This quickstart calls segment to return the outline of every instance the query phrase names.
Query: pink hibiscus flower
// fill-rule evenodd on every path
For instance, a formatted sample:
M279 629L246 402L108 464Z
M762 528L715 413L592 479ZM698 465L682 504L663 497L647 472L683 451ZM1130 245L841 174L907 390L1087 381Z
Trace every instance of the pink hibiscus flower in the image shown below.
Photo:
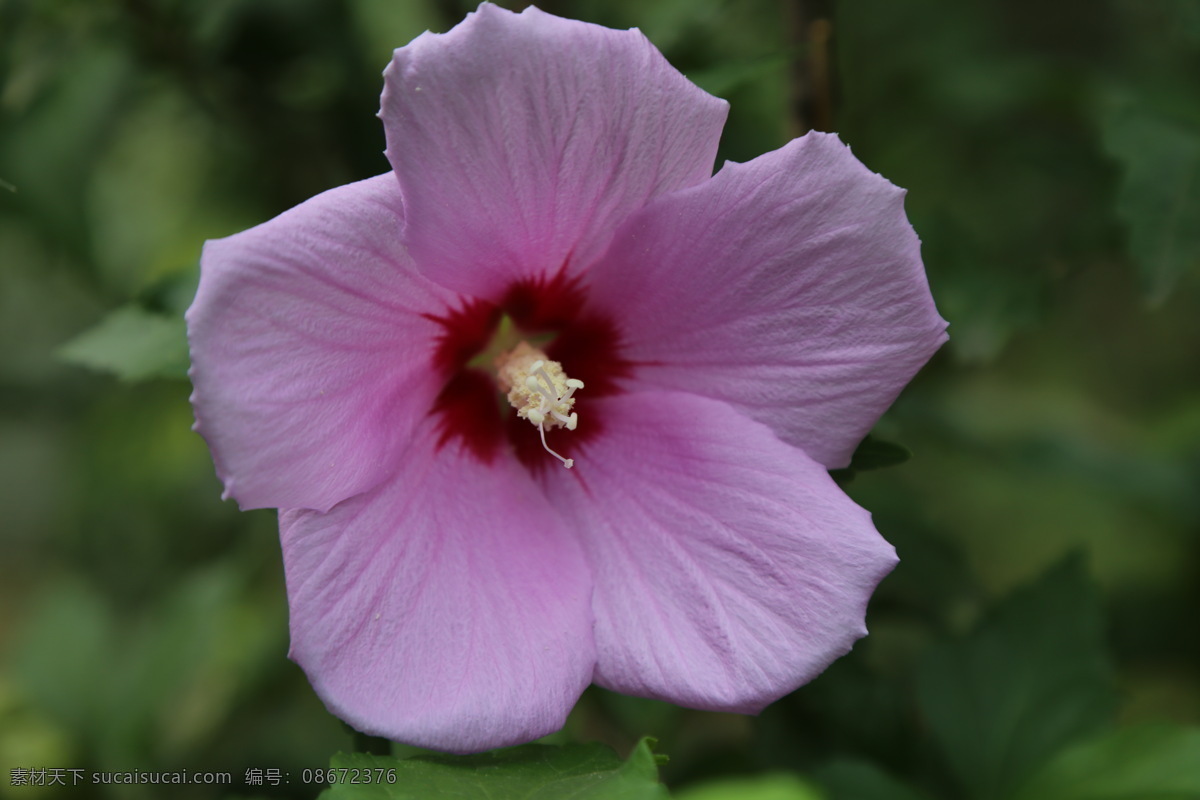
M814 677L863 635L867 598L897 560L864 511L841 493L826 471L846 464L857 443L944 338L899 189L865 168L835 136L811 133L749 163L711 171L727 105L686 81L638 31L613 31L529 9L518 15L486 4L446 35L424 34L397 52L385 75L382 114L393 172L324 193L254 229L205 245L199 291L188 316L197 427L207 440L226 490L243 508L278 507L291 615L292 653L329 709L362 731L444 751L469 752L527 741L556 730L588 683L701 709L754 712Z

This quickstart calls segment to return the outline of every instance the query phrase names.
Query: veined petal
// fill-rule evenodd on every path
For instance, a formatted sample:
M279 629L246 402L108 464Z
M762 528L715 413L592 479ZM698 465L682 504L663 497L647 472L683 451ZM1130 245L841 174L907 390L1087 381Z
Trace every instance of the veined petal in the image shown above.
M426 414L444 377L430 367L441 326L420 314L441 311L454 301L452 295L419 276L399 241L402 211L396 178L389 174L328 191L262 225L204 246L198 294L187 315L197 429L207 440L226 490L243 508L280 507L327 509L350 496L369 489L390 474L417 421Z
M382 109L390 161L401 181L407 217L405 241L424 275L454 290L495 301L514 282L577 272L601 254L619 221L654 197L709 178L728 104L703 92L676 71L638 30L619 31L550 15L530 6L519 15L486 3L447 34L424 34L396 52L386 72Z
M594 663L590 578L579 547L525 470L509 457L486 465L454 444L440 449L431 425L405 454L400 470L390 481L323 514L311 511L283 511L280 517L291 618L292 654L330 710L361 731L420 746L455 752L472 752L525 742L557 730L591 678Z
M893 550L874 530L869 515L839 491L822 466L722 402L675 392L646 392L602 398L592 403L592 412L603 419L604 431L575 451L575 469L546 472L548 494L583 538L594 575L597 654L596 683L617 691L702 709L753 712L813 678L864 634L865 605L877 584L897 563Z
M592 306L619 321L625 358L637 364L631 389L670 388L716 398L772 428L784 441L799 446L827 468L845 467L855 447L915 373L946 339L946 324L936 312L920 258L919 241L904 215L902 190L865 168L834 135L811 133L747 164L727 164L710 182L661 198L628 220L601 261L589 271Z

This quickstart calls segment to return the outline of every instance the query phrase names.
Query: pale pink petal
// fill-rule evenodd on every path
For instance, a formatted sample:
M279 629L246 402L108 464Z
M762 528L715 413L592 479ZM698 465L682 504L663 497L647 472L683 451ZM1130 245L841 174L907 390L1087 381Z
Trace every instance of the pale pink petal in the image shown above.
M388 174L326 192L264 224L225 239L208 242L203 250L199 291L187 314L197 428L208 442L227 493L243 507L299 507L325 509L376 484L389 475L416 422L426 414L444 377L430 368L440 326L420 314L442 312L452 300L450 294L417 275L399 241L402 212L395 176Z
M868 513L846 498L819 464L722 402L675 392L647 392L598 399L587 407L603 430L574 449L575 468L546 472L546 491L584 541L594 575L597 654L596 684L619 691L703 709L753 712L813 678L865 633L864 618L867 601L878 582L897 563L893 549L874 530Z
M447 34L425 34L397 51L386 72L382 108L389 158L401 181L408 218L405 240L425 276L457 291L494 300L517 279L553 276L564 267L575 273L599 256L620 220L655 196L708 179L728 105L697 88L672 67L638 30L618 31L554 16L531 7L519 15L486 3Z
M919 253L919 242L903 212L904 191L866 169L834 135L812 133L746 164L727 164L709 183L661 198L626 222L605 257L589 271L592 307L617 321L625 347L621 355L638 365L631 388L671 388L724 400L830 468L846 466L855 446L947 336L931 297Z
M508 456L487 465L452 442L440 451L432 425L406 451L399 472L386 483L325 513L285 510L280 517L291 618L292 654L330 710L360 731L420 746L455 752L471 752L528 741L557 730L591 678L594 660L590 605L591 583L580 549L524 469Z

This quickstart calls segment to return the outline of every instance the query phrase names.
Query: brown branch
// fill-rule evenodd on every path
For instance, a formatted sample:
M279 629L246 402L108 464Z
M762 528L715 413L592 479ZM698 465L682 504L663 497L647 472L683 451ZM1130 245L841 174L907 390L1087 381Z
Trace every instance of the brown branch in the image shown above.
M790 117L794 135L800 135L809 130L834 131L833 90L834 80L833 37L833 0L784 0L784 13L793 51L796 55L791 64L791 84Z

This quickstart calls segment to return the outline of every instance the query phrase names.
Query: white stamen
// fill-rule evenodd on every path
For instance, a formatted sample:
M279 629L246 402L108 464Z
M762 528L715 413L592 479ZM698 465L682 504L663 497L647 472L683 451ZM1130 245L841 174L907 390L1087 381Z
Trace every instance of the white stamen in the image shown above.
M570 469L573 465L573 459L565 458L550 448L546 441L546 430L562 427L574 432L578 424L578 414L572 410L575 390L583 388L583 382L566 376L560 363L546 359L543 354L526 343L521 341L511 352L502 355L496 360L497 374L501 388L507 392L507 398L520 416L536 426L544 449Z
M563 397L556 388L554 382L547 373L543 366L535 369L535 374L544 381L545 395L556 397L556 400L561 401Z
M556 452L547 445L545 437L545 429L542 424L538 424L538 428L543 446L546 451L562 462L565 468L569 469L573 467L573 459L565 458Z

